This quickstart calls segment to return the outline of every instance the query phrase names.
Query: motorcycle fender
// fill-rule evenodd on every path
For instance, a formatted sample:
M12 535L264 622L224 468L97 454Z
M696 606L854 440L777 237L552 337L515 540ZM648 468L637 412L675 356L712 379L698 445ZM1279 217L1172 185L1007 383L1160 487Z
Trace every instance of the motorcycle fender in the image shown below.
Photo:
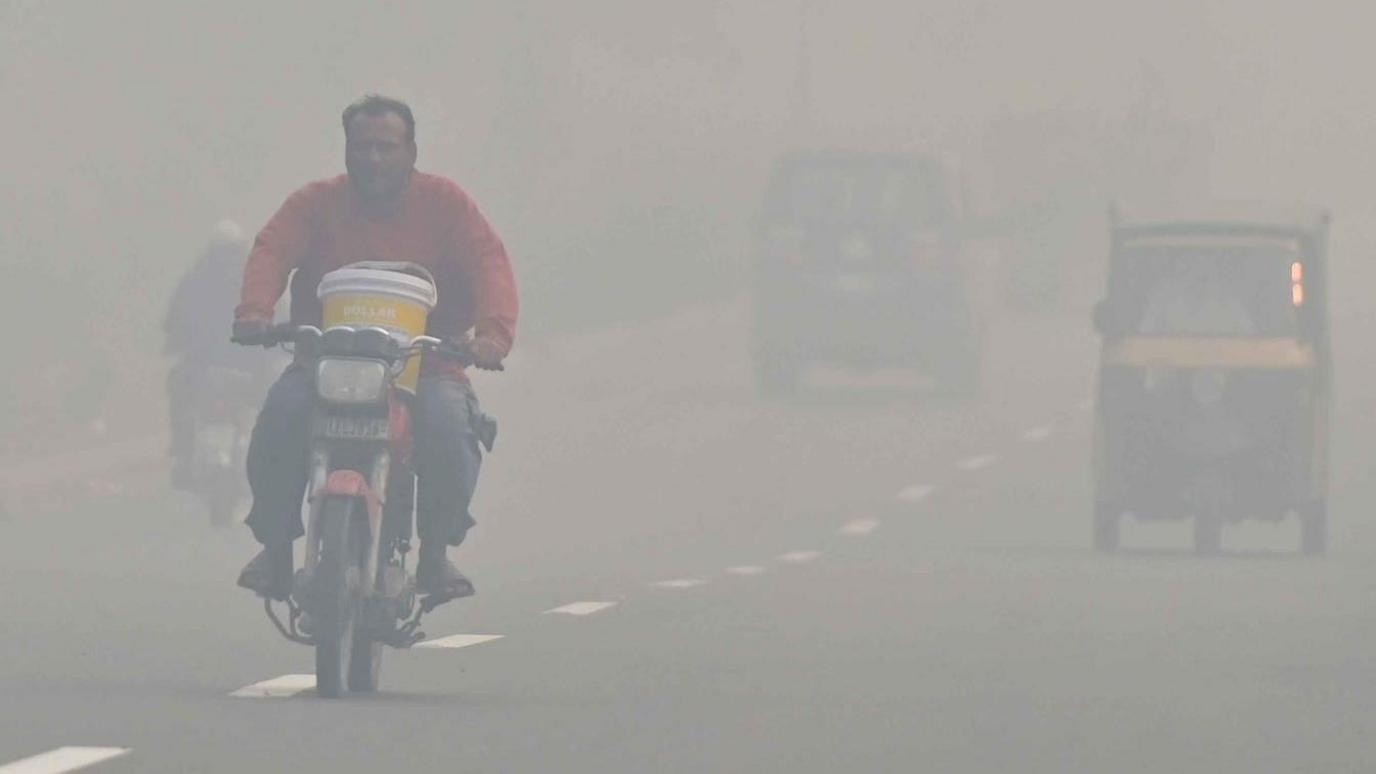
M350 497L363 499L367 507L370 528L375 536L379 534L382 517L382 505L380 499L360 472L349 470L337 470L330 473L322 490L316 496L320 498L335 497Z

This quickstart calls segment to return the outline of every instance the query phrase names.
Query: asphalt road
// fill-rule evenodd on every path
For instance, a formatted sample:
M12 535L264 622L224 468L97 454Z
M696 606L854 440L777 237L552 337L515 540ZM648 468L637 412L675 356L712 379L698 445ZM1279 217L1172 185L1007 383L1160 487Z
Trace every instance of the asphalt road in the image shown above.
M459 556L481 593L433 615L426 628L441 647L388 653L379 696L324 702L292 676L311 672L311 652L277 638L255 602L232 583L253 547L245 531L212 531L194 502L165 490L157 470L55 493L51 502L0 524L0 764L73 746L16 771L40 772L97 760L91 771L242 772L246 771L683 772L731 771L1140 772L1371 771L1376 750L1376 531L1365 518L1376 484L1365 466L1376 381L1359 366L1340 372L1332 551L1322 560L1297 557L1298 525L1251 525L1228 532L1225 557L1206 561L1189 554L1189 525L1128 525L1123 554L1104 558L1089 551L1087 456L1094 343L1082 318L1005 320L995 331L987 393L976 403L943 402L901 377L827 375L793 401L759 401L750 390L738 309L691 312L526 353L508 372L478 385L504 428L481 485L475 535Z

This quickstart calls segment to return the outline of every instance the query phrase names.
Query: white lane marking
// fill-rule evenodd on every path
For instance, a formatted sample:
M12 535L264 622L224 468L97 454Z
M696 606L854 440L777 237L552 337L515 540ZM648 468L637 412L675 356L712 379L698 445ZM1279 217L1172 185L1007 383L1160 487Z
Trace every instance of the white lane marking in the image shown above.
M563 614L581 616L593 614L612 607L619 603L612 601L584 601L570 604L544 611L545 614Z
M926 499L935 491L935 487L924 484L915 484L905 488L899 492L897 496L900 501L913 504L918 503Z
M998 459L996 455L988 454L978 455L967 458L958 463L959 470L970 472L975 471L988 467Z
M455 649L462 648L502 639L504 635L459 634L431 640L426 640L418 643L413 647L436 649Z
M810 562L821 556L821 552L816 550L798 550L782 554L777 557L780 561L797 564Z
M129 748L68 746L59 748L0 766L0 774L59 774L78 770L130 753Z
M670 589L680 589L691 588L703 585L707 582L700 579L672 579L653 583L652 585L656 587Z
M1032 443L1038 443L1046 440L1054 433L1054 428L1048 425L1027 429L1022 435L1023 440Z
M727 568L726 571L729 574L743 576L756 576L764 574L766 570L764 567L755 565L743 565Z
M313 690L316 686L315 676L311 674L289 674L241 688L229 695L238 698L281 698L294 696L309 690Z
M846 536L867 536L876 530L880 524L880 520L875 518L863 518L847 523L838 530L838 534Z

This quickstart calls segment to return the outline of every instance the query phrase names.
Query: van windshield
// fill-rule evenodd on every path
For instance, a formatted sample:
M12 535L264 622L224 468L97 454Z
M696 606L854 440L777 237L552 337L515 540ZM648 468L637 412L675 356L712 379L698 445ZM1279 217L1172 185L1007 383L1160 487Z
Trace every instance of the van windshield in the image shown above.
M911 228L934 228L944 224L949 219L937 172L909 164L891 164L880 161L861 162L837 160L800 162L785 167L774 176L766 196L765 213L769 219L802 225L836 223L900 223Z

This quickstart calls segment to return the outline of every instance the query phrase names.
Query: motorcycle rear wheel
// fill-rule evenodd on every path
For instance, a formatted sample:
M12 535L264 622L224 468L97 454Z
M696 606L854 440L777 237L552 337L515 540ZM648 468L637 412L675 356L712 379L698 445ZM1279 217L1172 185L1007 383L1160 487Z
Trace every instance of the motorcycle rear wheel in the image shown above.
M356 628L352 645L348 679L349 690L356 693L372 693L378 689L382 661L383 645L361 630Z
M1300 514L1301 524L1301 550L1304 554L1313 556L1325 554L1328 544L1329 522L1327 500L1323 499L1311 503L1301 510Z
M1222 550L1222 536L1224 521L1221 514L1212 510L1196 513L1193 523L1194 549L1197 555L1207 557L1218 556Z

